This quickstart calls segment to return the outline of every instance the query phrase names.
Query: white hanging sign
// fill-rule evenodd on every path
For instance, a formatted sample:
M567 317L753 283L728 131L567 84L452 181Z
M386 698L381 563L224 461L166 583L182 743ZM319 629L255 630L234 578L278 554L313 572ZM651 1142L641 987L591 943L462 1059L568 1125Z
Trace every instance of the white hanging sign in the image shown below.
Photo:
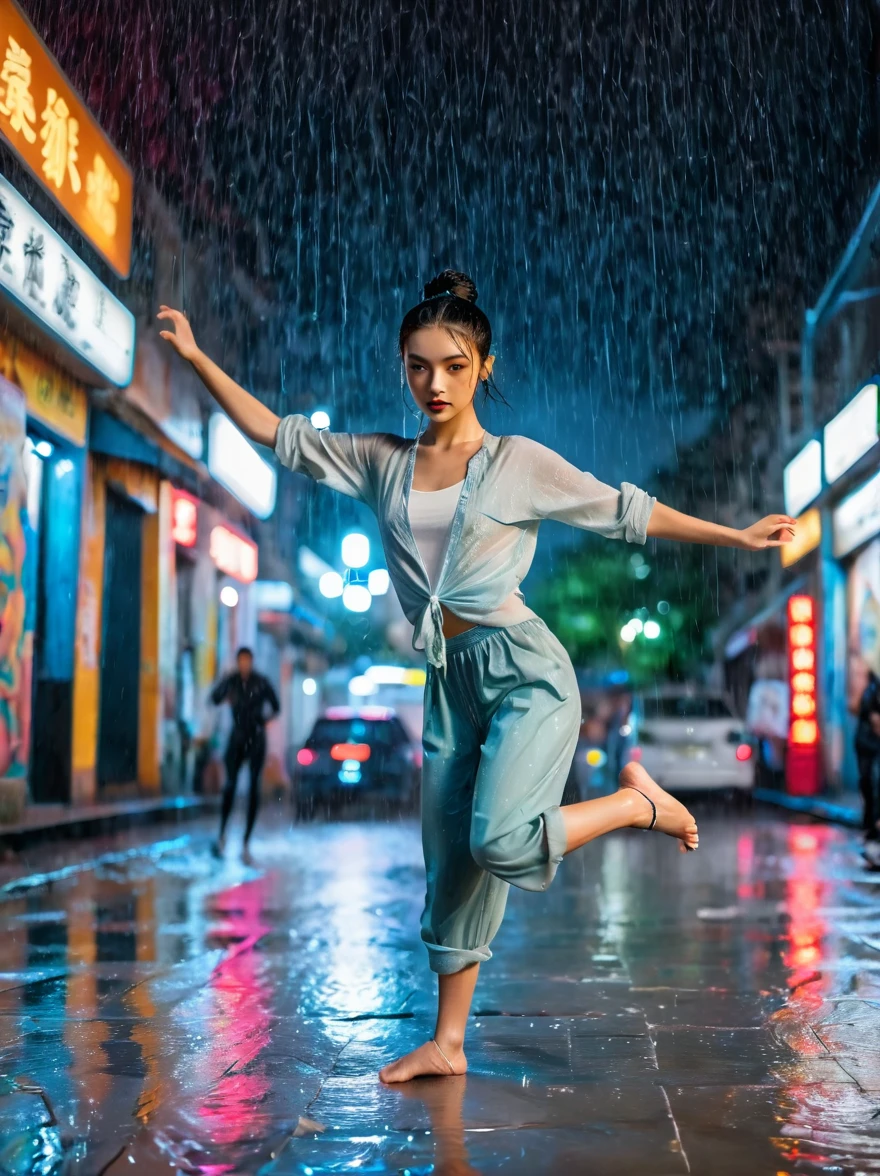
M62 239L1 174L0 176L0 289L31 318L74 353L87 366L112 385L125 388L132 379L135 348L135 320L131 313L78 257Z
M825 426L824 435L825 476L829 486L878 442L878 384L871 383L864 386L856 396Z
M822 492L822 453L820 441L812 439L802 449L785 467L783 477L785 509L790 516L797 516Z

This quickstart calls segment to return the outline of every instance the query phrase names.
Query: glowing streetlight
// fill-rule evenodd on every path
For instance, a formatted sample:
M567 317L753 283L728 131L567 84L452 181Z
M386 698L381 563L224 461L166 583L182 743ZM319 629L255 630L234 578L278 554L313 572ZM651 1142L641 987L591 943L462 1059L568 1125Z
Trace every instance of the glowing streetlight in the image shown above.
M635 639L637 632L632 626L632 622L629 622L620 629L620 639L627 644L632 643Z
M388 570L384 569L376 569L370 572L368 578L368 588L372 596L386 595L389 589L390 581Z
M239 603L239 595L237 590L231 585L226 585L221 589L219 599L222 604L229 608L233 608Z
M362 568L368 563L370 556L370 545L367 536L354 532L345 536L342 541L342 559L346 566L352 568Z
M343 579L341 575L333 570L320 576L319 583L319 590L324 597L332 599L337 598L343 595L344 585Z
M331 423L329 414L324 410L316 410L311 415L310 419L312 424L315 429L320 430L328 429Z
M302 683L302 690L305 695L312 696L316 694L317 690L317 683L315 679L307 676Z
M644 635L647 639L652 640L658 638L661 633L661 627L655 620L648 620L644 625Z
M342 595L342 601L345 608L352 612L361 613L368 611L372 603L372 597L367 587L361 584L347 584L344 589Z

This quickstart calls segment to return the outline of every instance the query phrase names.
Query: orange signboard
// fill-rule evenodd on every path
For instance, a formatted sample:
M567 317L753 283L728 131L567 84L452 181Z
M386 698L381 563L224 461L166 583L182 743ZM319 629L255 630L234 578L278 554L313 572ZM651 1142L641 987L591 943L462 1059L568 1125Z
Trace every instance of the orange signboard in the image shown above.
M11 0L0 0L0 132L69 218L122 278L130 272L132 221L132 176L128 167L84 105L26 17Z

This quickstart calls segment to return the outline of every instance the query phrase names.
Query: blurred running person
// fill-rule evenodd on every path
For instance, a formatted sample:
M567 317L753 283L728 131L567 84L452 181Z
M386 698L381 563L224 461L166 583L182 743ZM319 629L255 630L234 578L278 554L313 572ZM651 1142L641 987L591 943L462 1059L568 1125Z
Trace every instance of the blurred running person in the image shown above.
M268 679L254 670L252 650L243 646L236 653L236 671L223 678L210 695L215 706L228 701L231 708L233 725L224 758L226 777L223 793L219 836L214 848L216 855L221 855L225 848L226 827L233 807L239 771L246 760L249 766L249 787L246 824L243 843L243 859L250 861L249 842L258 813L260 800L260 779L266 752L265 724L279 714L280 707L276 693Z
M423 742L422 835L428 885L420 929L431 967L439 976L439 1006L434 1036L410 1054L383 1068L379 1078L391 1084L421 1076L465 1073L464 1037L477 976L502 922L510 884L539 893L549 887L564 856L603 834L627 827L656 830L675 838L682 852L698 848L698 831L693 816L634 762L624 766L616 793L576 803L560 805L581 723L581 702L575 673L564 647L525 602L519 586L531 566L541 520L552 519L641 545L650 537L762 550L790 541L796 522L787 515L772 515L741 530L704 522L664 506L629 482L613 489L528 437L489 435L478 420L474 401L479 387L492 394L491 326L468 276L447 269L426 285L423 299L403 315L398 343L409 390L427 425L414 440L386 433L346 434L316 429L305 415L278 416L231 379L198 348L184 313L162 306L163 336L190 363L232 421L253 441L273 448L281 463L371 507L378 520L389 576L428 662Z

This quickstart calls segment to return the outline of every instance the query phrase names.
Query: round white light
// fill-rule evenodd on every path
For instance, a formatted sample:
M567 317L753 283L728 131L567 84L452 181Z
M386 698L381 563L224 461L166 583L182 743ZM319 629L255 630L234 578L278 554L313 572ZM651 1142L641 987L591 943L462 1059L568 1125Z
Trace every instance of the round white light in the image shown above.
M316 410L311 415L310 421L315 429L321 430L329 428L331 422L329 414L323 410Z
M302 690L305 695L311 696L315 695L317 688L317 684L314 678L308 677L302 681Z
M659 637L661 632L661 627L656 621L650 620L644 624L644 634L647 639L655 639Z
M635 634L641 633L643 630L643 622L637 617L633 617L628 623L629 626Z
M342 560L349 568L360 568L366 565L370 557L370 545L367 536L355 532L345 536L342 541Z
M51 443L45 440L40 440L34 445L34 449L38 456L45 459L51 457L53 451L53 447Z
M366 669L366 676L372 681L377 684L390 684L394 685L403 683L405 679L406 671L403 667L386 665L372 665Z
M367 586L358 584L350 584L344 587L342 595L343 604L348 610L359 613L367 612L371 608L372 598Z
M344 585L343 579L341 575L334 571L322 574L319 580L319 589L322 595L327 598L337 598L343 595Z
M376 686L370 679L362 675L351 679L349 683L349 690L352 695L363 697L373 694L376 690Z
M368 588L372 596L384 595L389 591L390 581L389 575L386 569L375 569L369 573L368 580Z
M636 632L632 627L632 622L630 622L623 626L620 631L620 639L626 643L630 643L634 641L636 636Z
M235 607L239 601L239 595L237 590L231 585L225 585L220 592L220 602L225 606L231 608Z

